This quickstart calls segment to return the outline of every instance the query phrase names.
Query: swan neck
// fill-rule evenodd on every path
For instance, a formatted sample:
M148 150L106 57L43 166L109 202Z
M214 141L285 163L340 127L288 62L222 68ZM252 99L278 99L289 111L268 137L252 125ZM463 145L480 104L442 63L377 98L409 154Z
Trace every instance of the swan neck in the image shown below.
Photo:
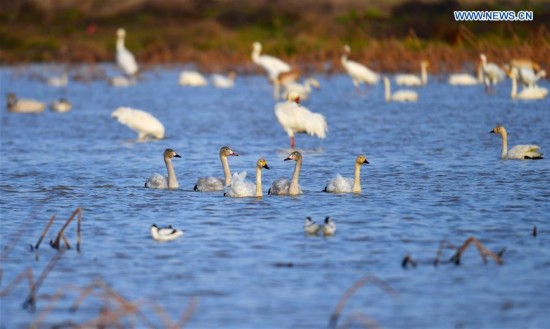
M227 156L221 154L220 157L221 162L224 173L224 186L226 187L230 185L231 183L231 174L228 162Z
M296 161L295 167L291 181L289 188L289 194L298 194L299 192L299 176L301 169L302 162L302 158L298 158Z
M502 147L501 158L506 158L508 148L507 143L507 133L508 132L505 131L501 132L502 140Z
M172 189L178 188L179 186L175 172L173 165L170 158L165 158L165 162L167 170L168 176L168 187Z
M341 62L344 67L346 67L346 66L348 62L347 55L344 53L341 57Z
M512 98L516 98L517 94L517 84L516 77L514 76L512 76L512 83L511 96Z
M258 167L256 169L256 197L261 197L263 196L262 191L262 182L261 173L261 169L262 168Z
M391 95L390 83L389 80L385 79L384 81L385 99L386 101L390 101Z
M354 179L353 192L356 193L360 193L361 191L360 172L361 166L360 164L356 162L355 164Z
M421 81L423 85L427 84L428 80L428 78L427 69L425 65L421 65Z
M124 37L118 37L116 45L117 49L117 51L123 51L125 48Z

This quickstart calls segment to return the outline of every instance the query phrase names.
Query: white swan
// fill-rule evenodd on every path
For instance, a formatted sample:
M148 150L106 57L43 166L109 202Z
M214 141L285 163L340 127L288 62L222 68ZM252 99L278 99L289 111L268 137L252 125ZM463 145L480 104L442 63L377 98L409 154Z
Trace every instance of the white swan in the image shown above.
M306 100L308 99L313 87L319 90L320 86L319 81L313 78L307 78L303 84L296 82L291 82L284 85L285 95L287 95L291 92L294 92L298 94L301 100Z
M49 86L58 87L62 87L67 86L68 82L68 75L65 73L64 73L59 76L54 76L50 77L47 79L47 83Z
M236 77L236 73L232 71L233 72L229 72L227 76L226 76L219 74L213 74L211 77L212 84L217 88L233 88Z
M489 90L491 84L494 86L499 82L505 79L505 73L497 64L493 63L488 63L485 54L481 54L480 57L482 64L483 81L484 81L487 90Z
M351 50L347 44L344 48L344 52L341 57L341 62L344 68L347 73L351 78L354 85L357 91L359 91L359 85L364 82L367 88L367 84L377 84L380 78L379 74L376 73L368 68L364 65L354 61L350 61L347 57Z
M365 164L369 164L367 159L364 155L360 155L356 158L355 163L354 178L347 178L343 177L338 173L335 178L331 179L327 184L324 190L325 192L338 193L361 193L361 189L360 174L361 165Z
M515 74L518 78L521 83L526 86L533 87L537 85L538 80L545 77L546 75L546 71L544 70L540 70L535 74L534 70L529 68L517 68L513 67L511 71L512 71L511 74Z
M420 77L416 75L412 74L399 74L395 76L395 80L397 85L413 86L419 86L426 85L428 81L427 69L429 66L429 62L424 60L420 62L421 73Z
M476 85L479 83L478 78L470 74L466 73L456 73L458 74L453 74L449 75L448 82L450 85L465 86L472 85Z
M311 217L307 216L306 219L305 218L303 229L304 227L304 232L309 235L317 235L319 232L321 228L318 224L313 221Z
M166 149L163 154L163 156L167 171L167 176L162 175L157 173L151 175L145 183L145 188L170 189L178 189L179 185L171 159L174 157L179 158L182 157L172 149Z
M179 237L184 235L184 231L176 229L171 226L159 228L156 224L153 224L150 228L150 233L154 240L163 242L173 240Z
M110 85L114 87L127 87L132 86L136 84L136 80L133 78L128 78L124 76L115 76L108 79L109 86Z
M389 79L386 77L384 77L384 81L385 99L387 101L408 102L418 101L418 95L415 91L409 90L401 90L394 92L396 93L391 94L391 88Z
M296 195L303 194L301 187L299 185L299 175L301 170L302 160L302 154L297 151L293 151L288 157L283 160L285 161L292 160L296 161L295 168L292 177L291 181L285 178L279 179L273 182L267 194L276 195Z
M537 145L518 145L508 150L507 132L504 126L499 125L489 132L491 133L497 133L501 135L502 139L502 146L501 159L513 159L517 160L532 159L543 159L543 154L537 151L541 148Z
M140 110L127 107L120 107L111 113L112 117L117 119L121 123L127 126L138 133L138 140L143 141L149 136L153 136L155 138L160 139L164 138L165 129L162 123L152 115L150 113Z
M263 197L262 188L262 183L261 172L263 168L270 169L265 159L262 158L257 161L256 166L256 184L249 182L245 180L246 176L246 172L239 174L235 173L231 183L225 190L224 196L235 197Z
M195 87L206 86L208 85L208 82L204 76L198 72L194 71L184 71L180 73L179 80L179 84L183 86L191 86Z
M46 106L45 103L30 99L18 99L14 93L7 93L7 108L9 112L26 113L40 113L44 111Z
M276 83L281 73L292 71L290 65L275 57L267 55L261 55L262 45L258 42L253 42L253 49L251 57L253 62L258 65L262 67L267 71L269 79L272 83Z
M541 99L545 98L548 93L548 89L536 85L524 87L518 94L517 89L517 78L518 74L516 68L513 67L511 77L512 81L511 94L510 94L512 99L534 100Z
M210 176L206 177L199 178L197 182L194 187L194 190L203 191L219 191L223 189L231 184L231 174L229 166L227 156L237 156L239 155L227 146L222 146L219 152L220 161L221 161L224 174L224 179Z
M336 230L336 225L328 215L325 219L325 223L323 226L323 234L326 236L333 236Z
M117 36L116 51L116 61L118 65L123 71L126 75L131 76L135 76L138 72L138 66L134 56L131 52L126 49L125 45L125 41L126 31L120 27L116 32Z
M62 113L71 111L72 107L71 103L67 100L63 98L60 98L59 100L52 102L51 106L51 110L55 112L60 112Z
M295 148L295 133L306 133L312 136L315 135L320 138L324 139L328 130L328 126L324 117L322 114L312 112L299 104L300 98L296 92L291 92L287 95L288 101L276 104L274 108L275 115L278 121L290 138L290 147Z

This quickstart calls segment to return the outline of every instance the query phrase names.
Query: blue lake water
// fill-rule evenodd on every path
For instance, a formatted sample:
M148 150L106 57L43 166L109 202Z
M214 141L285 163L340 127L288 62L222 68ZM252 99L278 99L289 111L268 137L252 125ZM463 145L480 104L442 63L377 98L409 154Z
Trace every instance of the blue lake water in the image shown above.
M345 306L337 324L364 327L365 317L387 328L549 328L550 296L550 159L535 161L501 161L501 138L488 132L498 123L507 127L510 145L535 143L550 156L550 100L536 101L510 100L510 80L498 85L496 93L486 94L481 86L450 87L443 78L431 77L428 85L418 89L419 101L412 104L386 103L382 83L358 94L346 75L316 76L322 85L304 105L326 117L330 129L326 140L299 134L295 140L304 157L300 183L305 194L295 197L271 196L265 193L273 180L291 175L295 163L282 160L290 154L288 137L274 117L271 89L264 76L239 76L233 89L179 87L177 81L181 67L151 68L136 87L115 88L100 80L86 83L71 81L66 88L53 88L36 78L56 70L45 66L1 67L0 93L15 92L18 96L50 102L64 96L74 104L70 113L14 114L1 109L0 245L3 249L21 228L25 230L2 262L2 290L28 267L37 277L56 253L48 244L74 209L83 208L81 254L72 249L65 251L40 288L34 313L20 307L29 292L25 282L0 299L2 328L25 328L36 322L43 328L63 323L83 323L97 317L105 303L98 297L89 296L75 313L69 309L78 296L78 291L99 278L128 300L138 302L145 317L157 328L165 324L149 304L157 303L175 322L191 300L197 303L186 326L193 328L327 328L331 315L344 292L363 276L374 275L398 293L393 296L371 283L355 292ZM264 156L272 170L263 170L264 198L234 199L217 192L204 193L192 191L198 176L222 175L217 150L226 144L241 155L229 158L232 172L248 171L253 177L256 159ZM119 106L128 106L152 112L166 127L166 139L136 144L136 133L111 118L110 113ZM506 247L501 267L490 260L485 266L472 245L465 254L459 267L448 263L435 267L431 264L442 239L459 246L472 235L493 252ZM356 155L365 154L371 164L362 167L362 194L335 195L321 192L328 180L338 173L351 178ZM147 189L142 186L151 173L165 173L162 151L173 147L183 158L173 160L180 186L176 191ZM334 237L305 236L302 227L306 215L319 222L331 215L338 228ZM167 243L156 243L148 232L152 223L185 229L184 237ZM58 217L37 253L29 251L54 213ZM419 267L403 269L400 264L405 255L411 255ZM148 327L141 317L123 322L124 326ZM67 236L74 245L76 228L75 222L67 229ZM446 262L455 251L445 250L441 259ZM117 73L111 65L104 66L109 75ZM531 236L533 225L538 227L538 237ZM62 293L56 303L50 302L56 293Z

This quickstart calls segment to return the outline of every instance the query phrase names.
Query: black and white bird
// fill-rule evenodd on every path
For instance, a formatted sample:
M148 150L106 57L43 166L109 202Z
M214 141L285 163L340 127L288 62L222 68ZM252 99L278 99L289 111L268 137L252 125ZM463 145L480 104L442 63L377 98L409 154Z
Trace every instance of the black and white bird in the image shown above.
M336 229L336 225L335 224L329 216L328 215L325 219L325 223L323 227L323 234L326 236L331 236L335 233Z
M179 237L184 235L184 231L180 230L174 228L170 225L166 227L159 227L155 224L151 225L150 230L152 236L154 240L163 242L173 240Z
M304 232L310 235L317 235L319 232L321 227L316 223L312 220L312 218L308 216L309 217L306 217L304 224Z

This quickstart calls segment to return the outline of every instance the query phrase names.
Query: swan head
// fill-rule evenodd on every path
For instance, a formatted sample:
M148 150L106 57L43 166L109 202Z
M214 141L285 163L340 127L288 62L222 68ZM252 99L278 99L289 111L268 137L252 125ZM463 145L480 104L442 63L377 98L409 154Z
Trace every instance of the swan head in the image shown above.
M489 132L492 133L497 133L503 135L503 136L507 134L505 127L501 125L497 125L494 129Z
M288 101L292 101L298 104L300 103L300 96L298 92L294 91L291 91L287 93L287 99Z
M223 146L220 150L219 155L222 156L240 156L230 148L226 146Z
M486 55L484 54L480 54L480 58L482 62L486 62L487 60Z
M312 86L317 89L320 89L320 85L319 81L313 78L309 78L311 79L305 80L311 84L311 86Z
M429 61L425 60L421 61L421 66L427 68L431 65L430 64Z
M313 222L312 218L309 216L307 216L304 223L305 225L312 224Z
M266 160L262 158L257 161L257 166L259 169L263 169L264 168L269 170L270 169L268 165Z
M10 108L14 107L16 105L17 101L18 100L16 95L13 93L8 93L7 96L7 107Z
M302 159L302 154L300 152L296 151L293 151L288 157L283 160L285 161L292 160L297 161L301 159Z
M365 164L369 164L369 163L365 155L359 155L356 160L356 163L360 165Z
M351 51L351 49L349 45L345 45L344 48L344 53L349 54Z
M328 224L333 223L332 219L328 216L326 216L325 219L325 224Z
M117 28L116 34L118 38L124 38L126 36L126 32L125 29L121 28L119 28L118 30Z
M180 158L182 157L178 154L172 149L169 148L164 151L164 158L166 159L170 159L174 157Z
M260 51L262 50L262 46L260 42L254 42L253 45L253 50L256 51Z

